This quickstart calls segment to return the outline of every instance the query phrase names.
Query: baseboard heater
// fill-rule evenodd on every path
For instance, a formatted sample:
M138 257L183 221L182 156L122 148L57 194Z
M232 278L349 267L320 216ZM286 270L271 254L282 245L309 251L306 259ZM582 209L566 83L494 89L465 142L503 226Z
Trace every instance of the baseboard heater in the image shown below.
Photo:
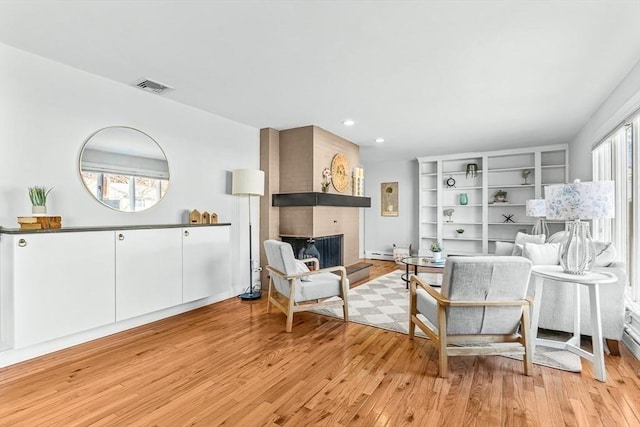
M384 251L377 251L374 250L370 251L365 251L365 256L367 259L392 261L394 260L393 253L389 253Z

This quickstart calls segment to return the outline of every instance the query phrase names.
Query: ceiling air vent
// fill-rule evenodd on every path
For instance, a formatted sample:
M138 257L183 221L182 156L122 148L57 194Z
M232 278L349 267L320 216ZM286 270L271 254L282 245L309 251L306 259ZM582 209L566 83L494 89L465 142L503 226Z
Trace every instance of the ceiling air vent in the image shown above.
M174 89L174 88L152 80L148 79L143 79L136 82L133 85L144 90L158 94L164 93Z

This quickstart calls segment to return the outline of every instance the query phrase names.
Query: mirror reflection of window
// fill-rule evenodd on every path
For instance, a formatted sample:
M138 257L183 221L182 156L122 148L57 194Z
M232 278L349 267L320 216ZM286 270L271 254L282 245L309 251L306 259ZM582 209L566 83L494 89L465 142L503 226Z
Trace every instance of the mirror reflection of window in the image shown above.
M135 212L147 209L158 203L168 191L169 183L169 167L164 153L156 142L146 134L135 129L123 127L112 127L100 130L90 137L83 148L80 160L80 170L82 179L89 192L99 201L107 206L120 211Z

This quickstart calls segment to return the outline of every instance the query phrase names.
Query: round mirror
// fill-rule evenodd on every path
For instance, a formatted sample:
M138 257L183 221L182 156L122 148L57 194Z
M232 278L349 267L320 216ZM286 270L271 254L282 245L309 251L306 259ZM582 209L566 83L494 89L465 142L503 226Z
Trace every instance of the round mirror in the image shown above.
M169 184L169 171L167 159L162 149L150 136L136 129L122 126L115 126L98 130L87 139L81 151L79 166L81 177L87 189L99 202L113 209L126 212L137 212L150 208L159 202L166 194Z

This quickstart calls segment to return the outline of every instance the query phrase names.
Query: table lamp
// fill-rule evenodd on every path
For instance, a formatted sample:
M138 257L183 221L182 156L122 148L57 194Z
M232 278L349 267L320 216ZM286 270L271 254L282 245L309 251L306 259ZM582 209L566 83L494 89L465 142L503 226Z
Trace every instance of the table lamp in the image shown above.
M253 300L261 298L261 289L254 290L253 276L254 268L254 263L252 255L252 229L251 206L251 196L264 196L264 172L260 170L242 169L232 170L232 194L247 196L249 207L249 251L250 273L249 291L241 294L240 298L244 300Z
M532 229L531 234L536 235L545 235L548 239L549 235L549 230L545 220L546 212L546 199L532 199L526 201L525 207L526 211L526 216L529 217L536 218L536 221Z
M614 181L581 182L576 180L572 183L568 184L550 185L545 187L546 215L547 220L567 220L567 237L561 250L560 263L565 273L580 275L586 274L592 268L595 257L595 250L589 229L589 223L580 220L587 220L613 218L615 213L615 204Z

